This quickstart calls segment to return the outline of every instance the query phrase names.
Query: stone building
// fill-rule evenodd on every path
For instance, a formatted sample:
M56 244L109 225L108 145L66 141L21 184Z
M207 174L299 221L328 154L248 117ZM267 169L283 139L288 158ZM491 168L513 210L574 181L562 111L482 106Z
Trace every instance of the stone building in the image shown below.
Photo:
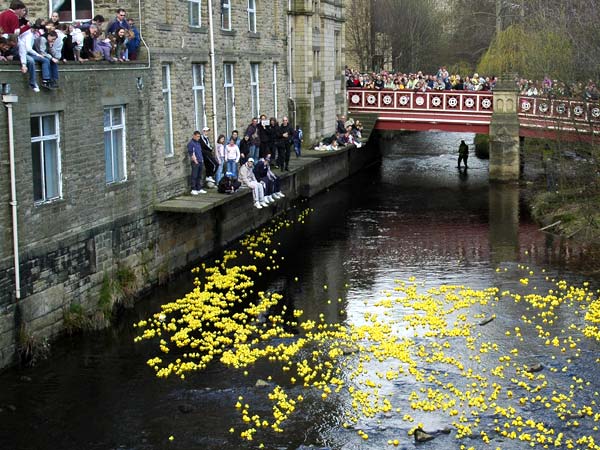
M345 109L343 73L343 1L247 0L125 0L118 4L133 18L143 37L139 61L124 63L69 63L60 65L60 90L31 92L17 64L0 63L0 83L9 84L19 100L10 106L13 113L20 284L16 290L13 246L15 241L9 160L8 107L0 108L0 368L12 362L18 341L56 336L64 327L65 314L72 309L99 315L126 293L140 293L230 240L220 236L219 215L177 216L154 212L155 204L189 190L189 168L186 147L192 131L209 125L214 137L237 129L243 132L253 116L261 113L280 118L286 114L303 126L306 142L333 132L335 115ZM47 17L56 9L62 21L83 21L101 13L108 21L115 15L116 3L96 0L26 0L30 18ZM255 221L250 218L240 231L251 229Z

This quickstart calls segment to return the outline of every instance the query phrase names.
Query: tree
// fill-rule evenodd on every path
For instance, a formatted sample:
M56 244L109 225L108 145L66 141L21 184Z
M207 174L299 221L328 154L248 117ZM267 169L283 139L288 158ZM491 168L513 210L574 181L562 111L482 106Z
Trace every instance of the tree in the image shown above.
M525 77L541 80L545 75L566 80L572 79L573 53L572 47L567 37L558 30L533 30L522 25L512 25L498 34L482 58L477 70L482 73L499 75L507 73L515 72Z
M375 43L373 40L373 18L371 12L371 1L357 0L348 0L346 10L346 15L347 19L346 26L346 60L349 66L364 71L374 70L372 56Z
M373 12L377 29L387 36L391 44L393 64L394 69L406 71L429 70L437 69L441 53L440 46L445 37L442 31L441 22L442 12L438 9L436 0L378 0L376 10Z

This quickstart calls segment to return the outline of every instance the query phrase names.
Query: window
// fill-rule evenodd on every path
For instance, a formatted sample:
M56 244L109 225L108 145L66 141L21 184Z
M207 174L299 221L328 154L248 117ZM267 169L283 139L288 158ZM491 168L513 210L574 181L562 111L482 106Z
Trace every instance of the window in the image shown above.
M126 171L125 121L125 110L124 106L116 106L114 107L108 107L104 109L104 139L105 151L106 183L108 184L125 181L127 178Z
M206 114L205 91L205 85L204 80L205 72L205 68L204 64L192 64L193 78L193 87L192 85L194 99L195 115L195 130L201 130L206 124Z
M256 33L256 0L248 0L248 10L247 8L248 16L248 21L249 31L253 33Z
M174 154L173 143L172 109L171 87L170 78L170 64L162 64L162 88L164 111L164 134L165 156L171 156Z
M313 76L316 77L320 76L320 51L318 50L313 50Z
M231 30L231 0L221 0L221 28L224 30Z
M260 117L260 109L259 86L259 64L255 63L250 63L250 79L251 101L251 112L252 116L256 117Z
M273 90L274 108L274 117L278 117L278 101L277 80L277 63L273 63L273 77L272 86Z
M91 20L94 15L93 0L50 0L50 12L56 11L59 15L59 20L62 22L70 22Z
M189 25L192 27L201 27L201 0L189 0Z
M34 199L35 202L46 202L63 197L61 185L62 178L60 154L59 117L58 113L36 116L32 116L30 124L31 130L32 168L33 177Z
M226 123L226 136L229 136L236 127L235 118L235 102L234 79L234 65L230 63L224 63L224 87L225 101Z

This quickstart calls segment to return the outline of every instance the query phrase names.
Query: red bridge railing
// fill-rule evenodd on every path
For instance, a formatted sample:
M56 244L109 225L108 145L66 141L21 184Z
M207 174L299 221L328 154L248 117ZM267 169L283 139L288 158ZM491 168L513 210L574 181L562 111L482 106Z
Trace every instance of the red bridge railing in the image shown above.
M349 110L358 110L366 112L391 111L434 112L487 114L491 115L493 111L493 94L489 92L480 93L465 91L436 91L418 92L406 90L379 90L347 89Z
M493 92L449 91L436 91L418 92L406 90L371 90L347 89L348 108L350 112L376 113L379 119L377 127L393 129L413 129L417 130L442 129L453 131L466 131L479 126L475 132L487 132L494 109ZM531 136L556 138L556 132L566 132L566 138L572 139L586 135L591 138L595 135L600 135L600 103L587 101L518 96L518 112L522 136Z

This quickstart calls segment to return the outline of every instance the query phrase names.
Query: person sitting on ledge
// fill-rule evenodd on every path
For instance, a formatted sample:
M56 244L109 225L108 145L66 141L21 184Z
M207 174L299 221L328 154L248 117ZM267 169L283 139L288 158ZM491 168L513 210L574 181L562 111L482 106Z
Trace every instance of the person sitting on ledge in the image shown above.
M254 165L254 160L251 156L245 164L241 166L239 173L239 179L244 187L252 189L254 205L258 210L269 205L265 200L264 195L264 185L256 179L253 171Z
M280 189L280 179L271 171L270 164L271 155L266 153L265 157L260 159L255 166L254 171L256 177L265 187L265 200L267 203L271 203L278 199L282 198L285 196Z

